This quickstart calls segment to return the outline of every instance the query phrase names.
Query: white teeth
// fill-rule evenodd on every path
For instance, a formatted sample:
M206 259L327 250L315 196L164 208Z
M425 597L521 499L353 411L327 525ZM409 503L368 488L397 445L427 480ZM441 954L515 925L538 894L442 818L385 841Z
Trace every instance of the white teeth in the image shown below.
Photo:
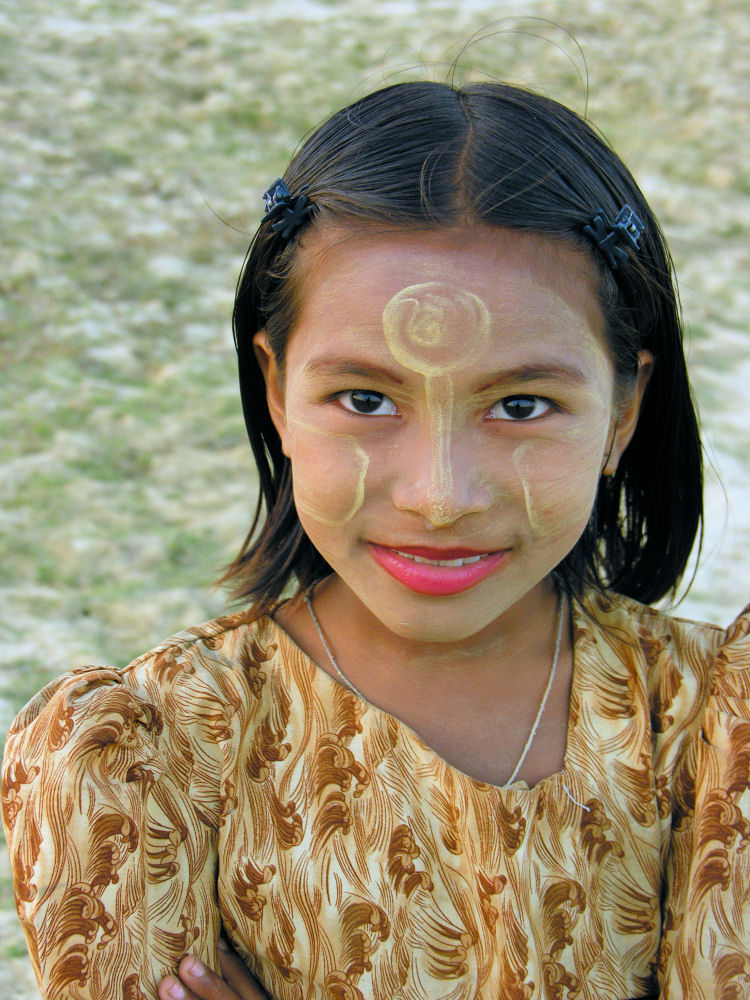
M447 567L458 567L470 564L475 563L486 557L487 553L474 556L460 558L449 560L438 560L421 557L404 552L400 550L394 550L400 555L417 563Z

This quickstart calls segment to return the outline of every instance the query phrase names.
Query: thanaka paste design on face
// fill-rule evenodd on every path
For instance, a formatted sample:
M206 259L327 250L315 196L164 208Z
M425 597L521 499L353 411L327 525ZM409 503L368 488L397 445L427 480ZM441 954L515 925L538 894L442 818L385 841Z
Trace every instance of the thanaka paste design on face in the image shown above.
M365 497L365 483L370 457L354 436L332 432L293 418L290 423L304 432L321 436L336 443L335 459L337 476L341 476L343 461L351 460L350 490L341 499L341 511L332 511L329 496L324 489L318 498L310 487L311 483L320 483L323 487L327 479L323 456L318 449L315 454L317 476L308 475L293 477L295 506L298 512L311 518L326 526L335 527L345 524L352 519L363 505Z
M514 450L512 454L512 461L521 486L526 514L529 525L532 531L535 535L539 535L539 525L534 505L528 480L524 470L524 459L529 447L529 443L525 442L518 445Z
M486 305L480 297L463 289L455 289L443 282L427 282L404 287L390 299L383 312L383 331L390 353L398 363L424 377L426 402L429 422L432 458L426 510L432 524L439 528L455 521L449 499L453 491L453 474L451 460L451 437L453 417L454 388L452 373L468 367L471 360L466 351L476 354L486 349L490 336L490 316Z
M534 537L538 540L554 536L557 529L555 514L560 501L572 510L577 507L582 524L588 519L595 501L596 479L592 472L592 493L580 492L576 485L567 483L566 469L557 465L552 459L545 467L547 473L541 481L538 474L531 480L535 466L534 453L540 442L527 441L519 444L512 450L511 459L521 489L527 521ZM598 436L592 443L594 448L601 443ZM581 437L581 434L569 434L568 438ZM588 454L596 455L595 450Z

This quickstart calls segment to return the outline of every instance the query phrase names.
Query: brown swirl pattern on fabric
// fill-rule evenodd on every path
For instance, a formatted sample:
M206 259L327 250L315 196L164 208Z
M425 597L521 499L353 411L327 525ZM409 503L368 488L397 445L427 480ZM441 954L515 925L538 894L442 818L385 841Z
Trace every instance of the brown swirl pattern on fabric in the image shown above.
M51 683L22 710L8 738L2 788L3 818L9 840L18 908L44 998L52 1000L154 1000L156 985L189 948L217 968L216 942L221 922L270 995L280 1000L615 1000L657 993L665 1000L750 996L750 618L746 613L727 631L672 619L617 597L591 597L575 614L575 661L565 768L529 789L522 781L505 790L481 783L447 764L398 720L363 702L320 670L269 619L253 623L242 613L185 631L123 669L84 668Z

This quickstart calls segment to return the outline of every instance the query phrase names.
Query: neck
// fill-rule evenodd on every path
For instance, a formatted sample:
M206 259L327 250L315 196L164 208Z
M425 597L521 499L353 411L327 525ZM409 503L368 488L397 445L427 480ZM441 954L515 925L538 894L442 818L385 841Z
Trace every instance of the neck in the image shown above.
M519 662L533 661L538 656L546 662L555 625L558 597L555 585L550 579L541 582L483 631L457 642L429 642L414 640L395 634L385 627L338 577L330 576L315 587L314 606L335 657L342 669L354 678L364 678L376 652L378 667L376 682L386 686L406 681L417 690L428 681L433 684L443 681L473 687L475 683L483 687L488 683L488 670L499 680L514 673ZM298 614L308 614L299 601L300 606Z

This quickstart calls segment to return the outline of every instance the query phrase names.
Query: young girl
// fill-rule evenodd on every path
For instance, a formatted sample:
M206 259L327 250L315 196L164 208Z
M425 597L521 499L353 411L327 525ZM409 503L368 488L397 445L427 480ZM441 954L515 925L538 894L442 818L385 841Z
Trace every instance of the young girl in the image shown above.
M656 221L629 172L589 125L557 103L510 86L413 83L386 88L337 113L310 137L266 196L267 211L250 248L238 290L234 318L244 410L263 495L251 533L226 578L250 609L176 635L123 670L86 667L48 685L19 715L8 742L2 800L19 908L44 998L97 999L259 995L233 972L234 992L210 976L191 977L186 952L217 970L220 928L271 997L354 1000L741 997L750 987L750 617L741 617L729 630L673 619L645 605L675 591L701 521L701 451L685 366L670 258Z

